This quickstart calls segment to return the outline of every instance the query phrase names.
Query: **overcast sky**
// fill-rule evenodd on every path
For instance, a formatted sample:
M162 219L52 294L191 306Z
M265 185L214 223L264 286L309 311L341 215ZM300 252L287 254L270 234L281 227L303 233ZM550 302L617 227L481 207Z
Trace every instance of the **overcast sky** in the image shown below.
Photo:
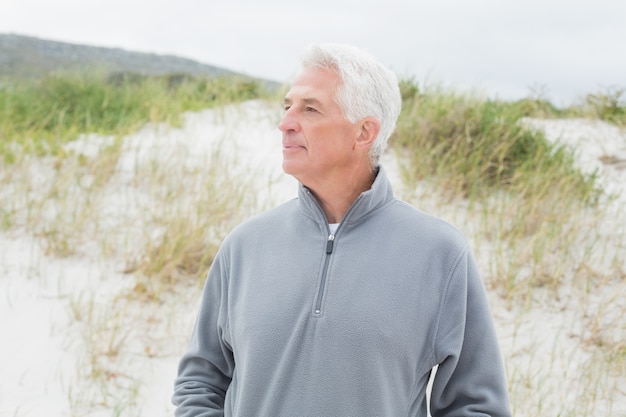
M351 43L369 50L402 77L412 77L419 82L438 82L462 89L468 88L506 99L514 99L540 93L558 105L570 104L591 92L605 91L614 86L626 87L626 0L403 0L374 1L370 0L318 0L309 2L262 0L0 0L0 33L13 33L83 44L118 47L138 51L178 55L251 75L287 82L297 70L300 51L310 42L326 41Z

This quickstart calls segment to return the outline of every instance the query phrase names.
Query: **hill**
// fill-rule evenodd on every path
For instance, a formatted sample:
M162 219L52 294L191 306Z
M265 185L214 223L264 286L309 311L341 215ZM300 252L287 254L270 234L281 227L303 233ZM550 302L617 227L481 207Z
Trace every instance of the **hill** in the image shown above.
M76 73L96 71L106 74L121 73L130 73L148 75L183 74L198 76L238 75L247 78L253 78L229 70L173 55L162 55L151 53L134 52L118 48L99 47L55 41L14 34L0 34L0 78L36 78L53 73Z

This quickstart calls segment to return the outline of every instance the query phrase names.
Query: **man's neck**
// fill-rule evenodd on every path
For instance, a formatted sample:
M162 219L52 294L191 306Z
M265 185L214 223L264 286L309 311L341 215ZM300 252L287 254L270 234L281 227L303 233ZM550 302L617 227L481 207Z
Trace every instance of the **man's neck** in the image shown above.
M351 206L361 193L370 189L373 183L376 174L370 170L364 173L342 181L330 181L326 183L319 183L309 188L316 198L326 216L328 223L340 223Z

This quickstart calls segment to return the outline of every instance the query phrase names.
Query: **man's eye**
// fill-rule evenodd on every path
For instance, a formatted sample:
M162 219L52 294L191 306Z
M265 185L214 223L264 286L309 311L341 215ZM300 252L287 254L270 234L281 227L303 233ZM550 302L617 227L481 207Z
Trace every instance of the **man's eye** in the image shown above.
M287 105L284 106L284 111L288 111L289 110L291 106Z
M317 112L317 109L313 108L314 107L307 106L306 108L305 106L305 111L308 112Z

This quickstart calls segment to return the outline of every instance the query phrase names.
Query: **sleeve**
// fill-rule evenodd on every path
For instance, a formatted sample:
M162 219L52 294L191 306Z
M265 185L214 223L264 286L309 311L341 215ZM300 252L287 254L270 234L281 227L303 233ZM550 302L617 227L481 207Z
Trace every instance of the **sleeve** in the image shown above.
M177 408L175 413L176 417L204 417L223 416L224 403L226 392L231 381L234 369L234 359L229 342L228 309L228 275L223 261L218 254L211 267L204 287L201 303L187 351L183 355L179 363L178 374L175 380L172 402Z
M438 365L431 392L431 413L433 417L469 416L478 417L510 417L511 413L506 386L504 368L497 338L485 291L471 252L467 248L457 261L450 278L439 315L435 344Z

